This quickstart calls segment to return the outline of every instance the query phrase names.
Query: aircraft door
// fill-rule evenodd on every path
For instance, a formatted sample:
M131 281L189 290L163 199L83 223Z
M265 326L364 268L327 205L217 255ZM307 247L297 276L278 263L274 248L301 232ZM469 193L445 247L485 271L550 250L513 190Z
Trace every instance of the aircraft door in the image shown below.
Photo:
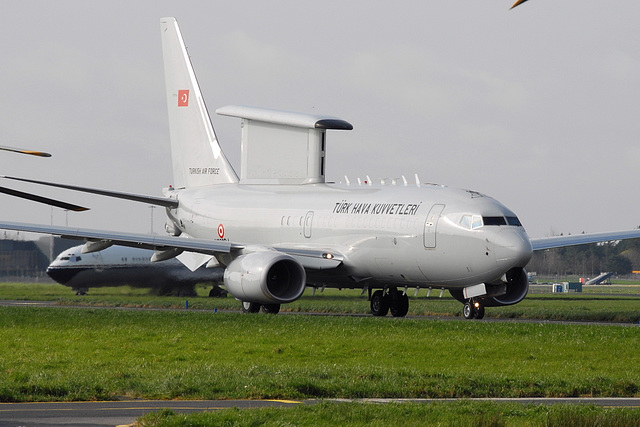
M424 248L436 248L436 243L437 227L440 216L445 206L446 205L440 204L434 204L431 208L427 216L424 227Z
M311 236L312 226L312 222L314 213L313 211L309 211L306 215L304 222L304 234L305 238L310 238Z

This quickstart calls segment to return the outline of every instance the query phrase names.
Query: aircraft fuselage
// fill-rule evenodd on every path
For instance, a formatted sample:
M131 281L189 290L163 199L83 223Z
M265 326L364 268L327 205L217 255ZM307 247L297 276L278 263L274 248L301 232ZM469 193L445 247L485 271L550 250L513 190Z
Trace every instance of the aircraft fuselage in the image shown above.
M436 185L408 186L347 186L331 184L314 184L305 186L224 184L205 187L168 191L169 196L179 199L179 208L167 212L182 231L193 237L272 247L311 248L343 254L343 267L330 271L307 271L309 285L333 287L431 286L464 287L481 283L500 283L503 275L514 267L524 268L533 253L528 236L513 212L497 201L479 193Z

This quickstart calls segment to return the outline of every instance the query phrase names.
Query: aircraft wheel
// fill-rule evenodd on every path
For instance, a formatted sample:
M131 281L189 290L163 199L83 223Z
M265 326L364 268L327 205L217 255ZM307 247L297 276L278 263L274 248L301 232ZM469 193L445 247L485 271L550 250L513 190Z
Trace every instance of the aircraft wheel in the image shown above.
M407 315L409 307L409 300L407 295L402 293L398 291L395 291L395 295L391 299L390 310L393 317L404 317Z
M216 285L210 290L209 295L209 297L216 298L226 298L227 296L227 291L217 285Z
M472 302L469 301L464 304L463 310L463 314L466 320L467 319L473 319L475 316L475 308L472 303Z
M485 310L484 306L480 305L475 310L475 318L478 319L483 319L485 314Z
M382 290L378 290L373 293L370 304L371 308L371 313L375 316L386 316L389 310L388 302L384 295Z
M243 301L242 304L242 309L243 313L257 313L260 311L261 305L257 303L255 303Z
M266 305L262 305L262 310L264 313L271 314L275 314L279 313L281 306L280 304L264 304Z

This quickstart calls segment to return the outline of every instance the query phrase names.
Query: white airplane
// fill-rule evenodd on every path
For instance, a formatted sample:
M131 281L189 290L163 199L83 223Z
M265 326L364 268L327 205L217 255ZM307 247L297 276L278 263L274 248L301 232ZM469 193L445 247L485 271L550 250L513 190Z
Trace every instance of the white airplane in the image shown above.
M87 240L82 252L89 253L115 244L156 249L151 260L162 261L184 252L191 268L224 266L224 287L241 302L245 311L279 312L281 304L297 300L306 288L358 288L369 294L372 315L406 316L409 306L407 288L445 288L464 305L465 318L483 318L486 307L516 304L526 297L529 287L525 268L534 250L640 236L639 230L530 239L514 212L496 200L478 192L421 183L417 178L412 185L403 177L396 185L372 185L370 178L364 183L339 185L325 181L325 140L327 130L350 130L353 126L339 118L237 106L218 108L218 114L242 118L242 143L241 176L237 175L219 145L176 19L163 17L161 25L174 180L174 185L164 189L164 198L92 189L19 178L14 179L165 206L167 215L166 229L171 236L160 237L142 234L1 222L0 228L52 234Z
M202 267L192 271L177 259L171 259L161 263L152 263L150 260L154 252L147 249L119 246L113 246L100 251L89 253L82 253L83 246L79 245L62 251L47 268L46 272L52 279L61 284L72 288L79 295L85 295L89 288L127 285L132 287L156 289L160 294L176 294L180 296L191 296L196 295L194 287L199 283L223 282L223 268L212 269ZM221 289L215 285L209 296L219 296Z

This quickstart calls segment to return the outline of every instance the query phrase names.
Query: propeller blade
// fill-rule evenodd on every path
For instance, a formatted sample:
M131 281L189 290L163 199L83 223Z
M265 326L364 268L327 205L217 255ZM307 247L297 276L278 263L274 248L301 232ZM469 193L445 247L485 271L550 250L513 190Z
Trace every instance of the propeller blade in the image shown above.
M11 189L4 187L0 187L0 193L2 193L29 200L50 205L64 209L78 212L85 211L89 210L89 208L84 207L60 201L44 197Z
M528 0L519 0L509 9L512 9L523 3L527 1Z
M31 155L42 157L50 157L53 156L49 153L39 151L31 150L26 150L15 148L8 147L4 146L0 146L0 150L8 151L13 152Z

